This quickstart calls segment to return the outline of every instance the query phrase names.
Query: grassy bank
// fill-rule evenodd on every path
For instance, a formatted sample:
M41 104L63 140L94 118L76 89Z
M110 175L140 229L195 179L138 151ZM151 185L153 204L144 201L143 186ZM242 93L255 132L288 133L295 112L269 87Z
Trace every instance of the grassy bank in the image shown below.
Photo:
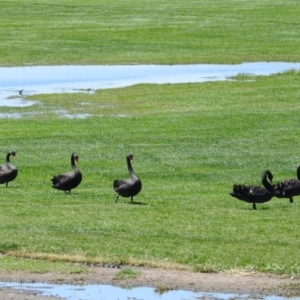
M72 272L81 272L71 264L65 265L62 261L102 262L122 262L130 264L185 268L201 271L215 271L236 268L256 270L300 276L299 256L299 198L292 205L286 199L274 199L253 211L251 205L232 198L228 194L234 183L259 184L262 171L268 169L273 173L275 182L294 176L299 162L299 73L291 72L275 76L251 78L240 76L237 81L194 84L162 85L139 85L115 90L101 90L94 94L39 95L30 98L38 102L35 106L20 108L0 108L0 113L18 112L24 116L19 119L0 119L1 133L1 151L3 161L7 150L14 148L19 156L13 163L19 167L19 177L7 187L1 186L0 212L1 230L0 252L7 254L0 259L0 269L22 268L31 270L33 265L30 259L39 258L61 262L53 265L54 269L65 268ZM128 199L122 199L116 205L112 183L113 179L127 176L125 154L131 151L135 156L134 169L143 181L143 190L135 199L138 204L130 204ZM83 183L68 196L51 188L50 179L53 175L70 169L70 153L75 150L80 156L79 168L83 174ZM48 262L40 262L39 271L52 269ZM85 114L89 116L82 119L75 116ZM16 264L10 256L19 257Z
M273 0L238 1L232 0L199 1L195 0L183 1L147 0L107 1L90 0L86 1L68 0L64 1L52 0L35 0L23 1L11 0L1 2L0 14L1 24L0 65L111 64L130 64L221 63L238 63L248 61L299 61L300 51L299 22L300 6L297 1Z

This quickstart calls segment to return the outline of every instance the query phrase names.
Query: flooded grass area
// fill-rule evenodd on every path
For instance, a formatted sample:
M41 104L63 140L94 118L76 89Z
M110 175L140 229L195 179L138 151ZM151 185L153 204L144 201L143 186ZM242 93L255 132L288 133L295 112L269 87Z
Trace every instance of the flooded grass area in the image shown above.
M65 93L92 93L98 89L107 89L124 87L141 83L156 84L197 83L201 82L214 81L230 80L241 74L245 74L251 76L270 75L294 69L299 71L300 67L300 63L268 62L256 62L231 65L211 64L187 65L131 65L109 66L46 66L24 67L4 67L0 68L0 106L5 107L25 107L35 105L34 101L26 100L27 96L42 94ZM76 116L80 118L86 117L85 115Z

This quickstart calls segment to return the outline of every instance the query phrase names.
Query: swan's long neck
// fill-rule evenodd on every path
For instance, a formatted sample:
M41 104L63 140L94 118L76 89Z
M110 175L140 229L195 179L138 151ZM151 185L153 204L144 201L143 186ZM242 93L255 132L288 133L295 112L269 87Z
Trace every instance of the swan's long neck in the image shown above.
M7 153L6 158L6 163L10 163L10 157L11 153L9 153L11 152Z
M131 164L131 158L129 157L127 157L127 163L128 171L132 179L135 180L139 178L135 175L135 174Z
M71 166L74 171L74 172L78 171L77 166L76 165L77 161L75 161L75 158L73 154L71 157Z
M300 164L297 169L297 177L299 181L300 179Z
M273 176L270 171L266 171L265 173L264 171L262 178L262 182L265 188L270 191L273 191L274 188L273 187L271 184L273 177ZM270 181L269 183L268 178Z

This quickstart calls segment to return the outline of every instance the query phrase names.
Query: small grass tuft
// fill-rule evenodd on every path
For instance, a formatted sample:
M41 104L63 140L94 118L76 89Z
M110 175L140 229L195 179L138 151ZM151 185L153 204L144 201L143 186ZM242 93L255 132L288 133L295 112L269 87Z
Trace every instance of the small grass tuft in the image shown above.
M138 277L140 273L139 271L134 270L127 268L125 269L124 269L117 273L115 277L114 278L115 280L119 280L134 279Z
M14 243L1 243L0 246L0 253L4 253L3 254L9 251L17 250L19 249L19 245L13 242Z
M210 265L197 265L193 267L193 271L195 272L204 273L218 273L219 271L218 269Z
M156 293L160 295L161 295L171 290L169 287L160 285L161 286L156 287L155 292Z

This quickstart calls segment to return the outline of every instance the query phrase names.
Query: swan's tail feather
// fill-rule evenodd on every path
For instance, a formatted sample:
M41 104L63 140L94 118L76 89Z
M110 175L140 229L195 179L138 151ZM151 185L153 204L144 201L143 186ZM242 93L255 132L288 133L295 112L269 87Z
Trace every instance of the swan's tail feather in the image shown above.
M53 185L57 184L59 181L58 181L56 176L52 176L54 177L51 179Z
M119 186L119 180L114 180L113 183L113 188L118 188Z

